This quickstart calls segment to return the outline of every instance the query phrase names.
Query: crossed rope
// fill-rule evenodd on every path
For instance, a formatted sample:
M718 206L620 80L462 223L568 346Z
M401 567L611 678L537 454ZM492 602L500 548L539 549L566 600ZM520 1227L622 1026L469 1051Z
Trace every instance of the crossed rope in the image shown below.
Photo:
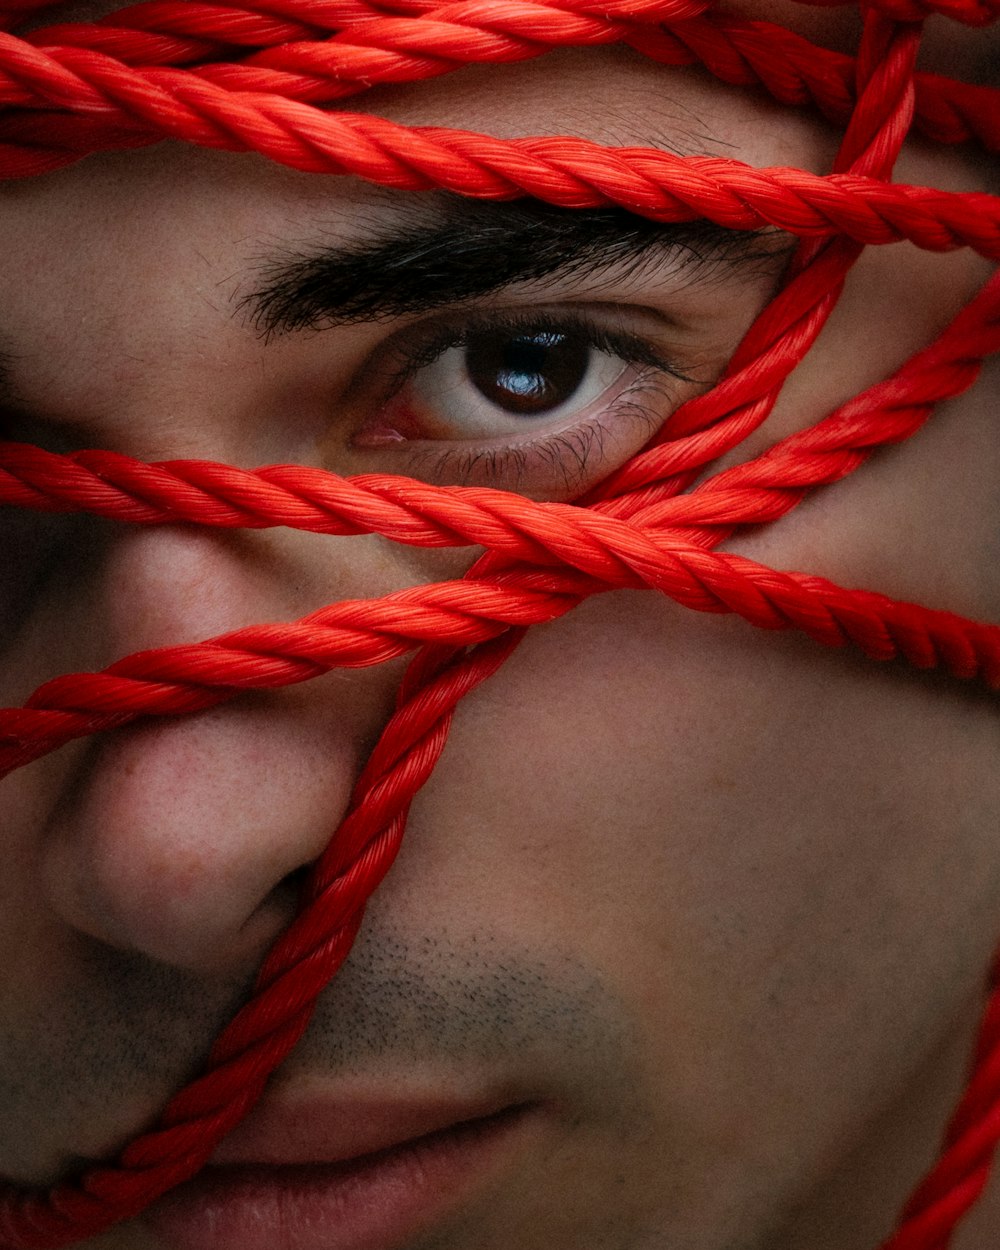
M157 1196L196 1173L258 1098L269 1076L305 1030L316 998L347 956L368 899L396 855L412 798L434 770L457 702L498 669L531 625L559 618L589 595L623 587L654 589L695 611L736 613L760 628L797 629L827 646L854 645L875 660L901 659L1000 689L1000 628L799 573L780 572L716 548L741 527L776 521L815 489L854 473L876 449L910 438L940 404L974 384L986 356L1000 349L1000 275L929 345L887 379L744 465L702 475L767 419L789 375L816 341L863 246L905 239L935 251L967 246L994 260L1000 255L1000 199L891 184L895 158L912 127L938 141L1000 149L999 92L915 71L923 18L933 13L981 26L1000 16L999 0L883 0L868 6L857 59L826 51L770 23L742 21L713 11L705 0L612 0L605 4L470 0L439 7L420 0L274 0L223 6L154 0L118 12L106 22L35 29L26 40L0 34L0 172L15 177L52 170L91 151L176 137L204 146L257 151L298 169L358 174L385 185L497 198L526 194L571 207L614 204L665 222L705 217L740 230L774 225L802 239L784 287L746 335L718 386L678 408L651 444L577 505L536 503L501 491L436 487L393 477L344 478L295 465L245 471L205 461L143 462L99 450L60 456L21 444L0 444L0 504L43 511L92 513L125 524L260 528L279 525L328 534L376 533L409 545L485 547L464 579L328 606L299 621L255 626L203 642L139 653L96 673L57 676L16 709L0 710L0 777L82 735L124 726L143 715L181 715L256 690L305 681L338 666L369 666L415 650L393 715L356 784L348 814L310 875L298 917L269 953L249 1001L217 1039L205 1069L116 1160L44 1192L7 1188L0 1196L0 1248L64 1246L138 1213ZM813 107L847 129L833 173L823 176L560 138L503 141L464 132L402 127L379 118L328 111L326 106L375 82L416 82L468 63L526 59L555 46L624 42L663 64L699 64L726 82L765 90L784 103ZM949 1130L945 1153L905 1210L890 1250L939 1250L984 1186L1000 1130L1000 998L992 998L984 1019L975 1073ZM0 26L11 26L45 4L23 0L0 5Z

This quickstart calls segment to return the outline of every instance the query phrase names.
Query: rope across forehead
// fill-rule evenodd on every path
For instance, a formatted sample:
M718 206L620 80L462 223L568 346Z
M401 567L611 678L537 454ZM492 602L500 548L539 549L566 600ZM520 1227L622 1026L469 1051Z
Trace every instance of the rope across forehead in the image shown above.
M975 27L1000 17L997 0L883 0L864 9L864 35L856 58L826 50L774 24L736 18L701 0L469 0L438 6L419 0L273 0L237 6L150 0L91 24L36 25L27 35L0 32L0 173L13 179L53 171L93 151L139 147L169 136L206 147L258 152L298 170L354 175L411 192L437 188L490 200L526 195L569 208L618 206L659 221L707 219L743 231L773 225L801 239L783 287L744 338L718 385L676 410L650 445L577 505L536 503L498 490L435 487L390 476L352 480L295 465L246 470L193 460L149 464L98 449L62 456L21 444L0 444L0 505L46 511L92 513L126 525L285 526L327 534L378 533L399 544L485 547L466 577L369 600L331 604L296 622L262 625L123 658L103 672L53 677L20 708L0 710L0 772L7 774L74 738L127 725L142 715L183 715L253 691L305 681L339 666L365 666L415 651L394 714L356 784L350 811L312 871L298 916L261 967L252 998L217 1039L206 1068L119 1157L43 1193L6 1187L0 1206L0 1248L68 1245L128 1218L200 1169L223 1136L244 1116L307 1026L314 1001L347 956L368 899L395 857L413 797L434 770L457 702L496 671L532 625L562 616L589 595L623 587L652 589L695 611L736 614L764 629L799 629L826 646L856 645L874 659L902 659L1000 689L1000 628L799 573L779 572L717 548L741 527L780 519L813 490L855 472L877 448L909 438L941 403L974 384L986 356L1000 348L1000 279L994 278L938 339L881 382L749 462L713 473L710 466L765 422L790 374L816 341L862 248L905 239L932 251L963 247L1000 257L1000 199L892 184L893 163L912 128L935 141L1000 149L1000 92L915 71L923 20L933 12ZM473 62L507 62L542 56L552 47L622 42L664 65L701 65L724 82L766 91L784 103L813 109L847 130L829 176L642 149L610 149L570 136L509 140L349 113L340 102L376 83L416 82ZM979 1066L953 1122L946 1151L905 1212L891 1250L940 1248L984 1186L998 1135L1000 999L993 999L983 1024ZM0 25L11 31L46 4L23 0L0 5Z

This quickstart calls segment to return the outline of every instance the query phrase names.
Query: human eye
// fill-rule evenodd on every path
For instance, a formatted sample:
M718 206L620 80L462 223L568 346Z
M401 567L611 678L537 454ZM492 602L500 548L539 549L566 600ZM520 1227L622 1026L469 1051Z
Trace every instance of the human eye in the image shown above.
M369 467L424 478L440 484L486 485L514 490L537 498L564 499L582 493L639 449L698 384L671 355L663 326L649 312L615 305L483 310L432 320L397 332L374 353L366 369L352 445Z

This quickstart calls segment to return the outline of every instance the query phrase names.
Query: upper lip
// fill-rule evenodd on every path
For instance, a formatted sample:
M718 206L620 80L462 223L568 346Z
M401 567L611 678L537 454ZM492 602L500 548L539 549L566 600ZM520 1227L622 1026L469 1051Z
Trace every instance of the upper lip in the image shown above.
M251 1112L217 1147L210 1160L211 1165L270 1165L275 1166L341 1162L384 1151L461 1124L488 1118L514 1106L510 1099L429 1097L425 1095L387 1097L372 1093L351 1094L313 1093L266 1095Z

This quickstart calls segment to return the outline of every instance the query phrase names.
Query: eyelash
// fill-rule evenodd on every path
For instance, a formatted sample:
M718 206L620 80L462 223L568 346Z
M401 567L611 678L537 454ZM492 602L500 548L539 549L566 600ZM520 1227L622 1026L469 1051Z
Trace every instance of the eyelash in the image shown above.
M549 435L542 434L523 445L511 444L499 447L433 446L410 449L409 458L414 465L433 462L432 475L466 480L485 463L490 481L504 479L504 485L518 490L530 471L532 458L562 473L567 490L585 479L595 445L602 452L607 432L602 422L639 421L648 440L677 404L676 388L667 384L667 380L693 385L697 381L636 334L601 325L582 311L563 308L550 313L544 307L513 310L484 310L463 314L462 324L446 323L431 327L414 342L412 329L398 335L388 348L398 359L380 389L380 404L388 405L414 376L452 349L467 347L484 331L515 336L543 330L580 335L589 348L620 359L624 365L641 366L641 371L596 418ZM576 462L571 471L566 461Z

